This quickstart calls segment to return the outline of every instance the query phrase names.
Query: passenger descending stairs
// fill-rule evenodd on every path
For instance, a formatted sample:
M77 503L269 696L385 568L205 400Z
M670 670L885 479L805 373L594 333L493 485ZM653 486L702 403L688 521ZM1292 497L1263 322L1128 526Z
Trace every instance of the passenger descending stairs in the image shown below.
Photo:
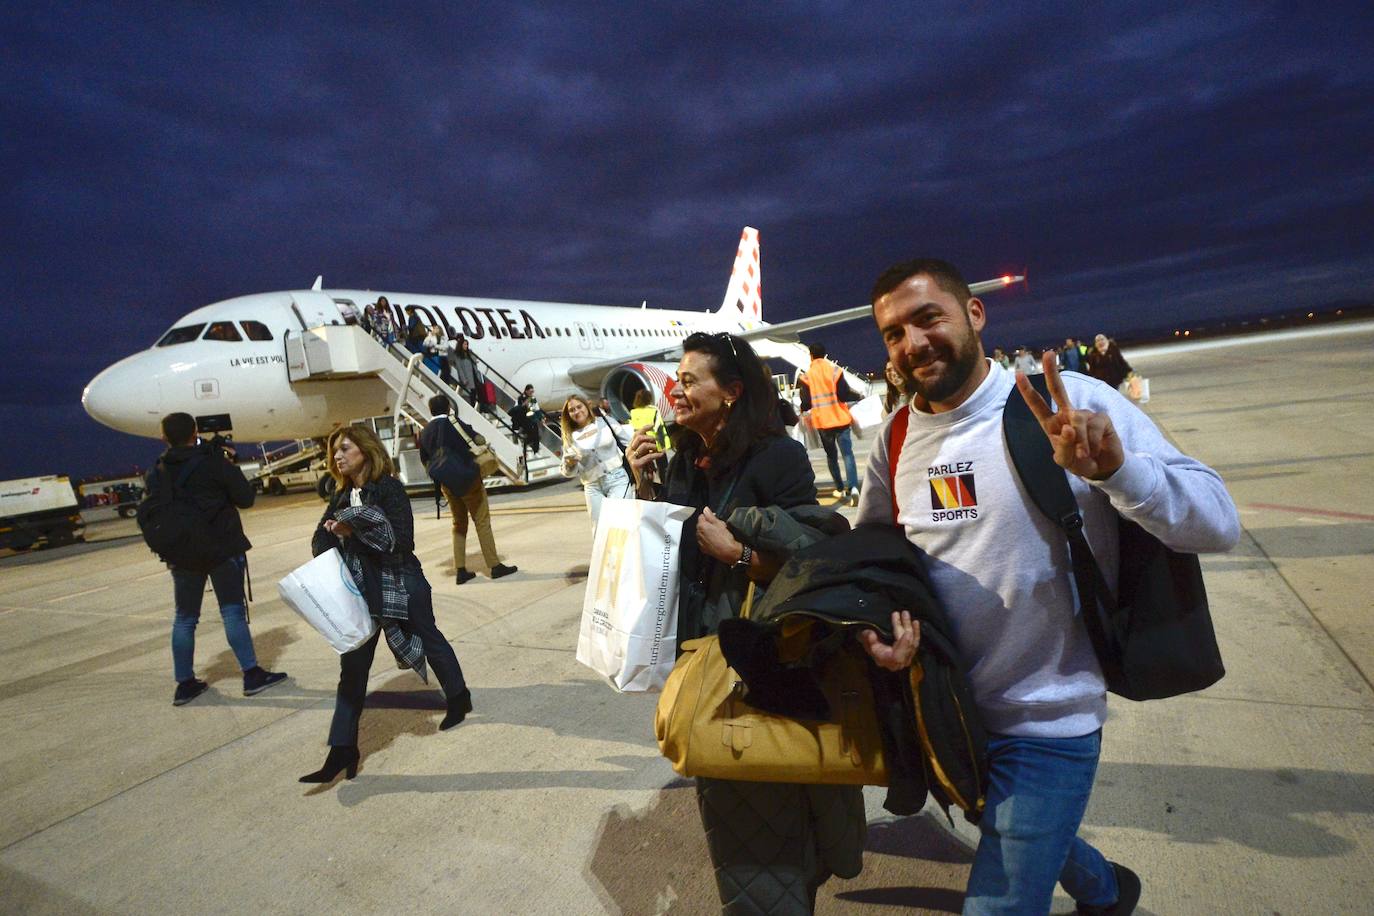
M428 399L438 392L447 395L456 406L457 416L485 439L498 464L500 480L488 478L487 486L499 483L521 485L560 475L561 460L560 439L540 423L540 449L533 453L510 424L508 410L515 405L517 395L512 385L479 360L477 365L497 390L497 405L488 413L470 405L456 388L448 384L426 366L419 354L413 354L398 343L386 347L359 326L330 324L287 335L285 347L290 382L375 377L385 383L396 396L394 417L407 419L418 427L429 418Z

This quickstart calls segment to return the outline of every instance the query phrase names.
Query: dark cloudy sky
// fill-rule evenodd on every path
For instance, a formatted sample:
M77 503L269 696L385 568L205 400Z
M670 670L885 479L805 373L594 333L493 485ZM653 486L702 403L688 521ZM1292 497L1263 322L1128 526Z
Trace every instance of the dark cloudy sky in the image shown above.
M1028 268L1030 289L990 299L990 343L1035 342L1101 330L1123 335L1160 324L1374 297L1374 20L1367 3L1177 3L613 4L581 1L567 4L360 4L317 11L314 4L9 4L2 13L0 186L6 304L0 358L1 478L52 472L83 474L150 460L157 444L102 429L79 408L81 387L106 364L145 346L191 308L243 293L306 287L321 273L329 286L692 308L718 306L741 225L761 229L766 319L779 320L862 303L875 276L891 262L921 253L949 257L974 280ZM858 324L825 332L835 355L864 369L882 365L872 330Z

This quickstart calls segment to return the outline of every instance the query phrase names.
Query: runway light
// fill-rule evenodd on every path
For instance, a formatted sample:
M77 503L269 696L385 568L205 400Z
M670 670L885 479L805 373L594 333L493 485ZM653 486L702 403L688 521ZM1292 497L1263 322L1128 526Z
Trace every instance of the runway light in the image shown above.
M1012 281L1012 277L1008 275L1004 275L1002 278L1003 285L1009 285Z
M1307 312L1307 317L1310 319L1314 318L1314 314L1313 312L1309 312L1308 314Z
M1174 334L1176 337L1181 336L1182 331L1175 329Z
M1188 331L1184 331L1184 337L1189 337L1191 334L1191 330L1186 330Z

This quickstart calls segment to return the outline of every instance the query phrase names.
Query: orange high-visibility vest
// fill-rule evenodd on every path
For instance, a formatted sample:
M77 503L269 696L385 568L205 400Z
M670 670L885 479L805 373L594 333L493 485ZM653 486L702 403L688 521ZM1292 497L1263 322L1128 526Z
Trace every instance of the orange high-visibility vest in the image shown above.
M831 429L850 426L852 418L846 404L839 399L837 386L843 370L824 358L815 358L802 379L808 386L811 404L810 417L813 424L817 429Z

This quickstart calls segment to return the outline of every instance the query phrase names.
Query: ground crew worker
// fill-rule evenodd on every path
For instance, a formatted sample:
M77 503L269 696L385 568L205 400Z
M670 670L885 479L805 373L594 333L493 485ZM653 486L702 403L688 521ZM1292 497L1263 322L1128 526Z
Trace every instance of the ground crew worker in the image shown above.
M808 369L799 375L798 382L803 413L808 415L821 440L834 484L834 496L838 499L848 499L850 505L857 506L859 489L857 472L850 431L851 417L846 402L858 400L848 386L841 368L826 358L826 347L819 342L808 345L812 361ZM844 454L846 481L842 481L837 451Z

